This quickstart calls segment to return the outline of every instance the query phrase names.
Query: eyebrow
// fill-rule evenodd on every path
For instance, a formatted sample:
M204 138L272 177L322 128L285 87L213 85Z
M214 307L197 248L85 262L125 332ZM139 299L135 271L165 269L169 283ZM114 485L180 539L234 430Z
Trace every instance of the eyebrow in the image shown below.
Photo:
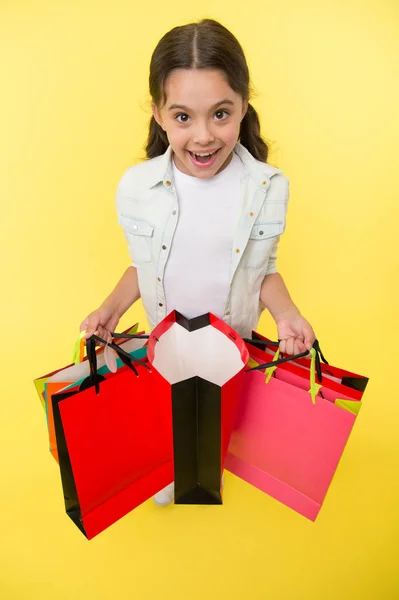
M224 104L234 105L233 101L228 99L224 99L211 107L213 109L215 109L220 106ZM168 110L178 109L182 109L187 111L191 110L189 108L183 105L174 104L170 106Z

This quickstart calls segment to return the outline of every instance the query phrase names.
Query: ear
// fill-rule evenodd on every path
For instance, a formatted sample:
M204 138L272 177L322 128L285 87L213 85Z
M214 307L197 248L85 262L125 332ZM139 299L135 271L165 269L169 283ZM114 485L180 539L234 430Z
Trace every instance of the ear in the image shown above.
M159 126L161 126L163 130L164 128L164 126L161 118L160 113L157 107L153 101L151 104L152 109L152 113L155 119Z

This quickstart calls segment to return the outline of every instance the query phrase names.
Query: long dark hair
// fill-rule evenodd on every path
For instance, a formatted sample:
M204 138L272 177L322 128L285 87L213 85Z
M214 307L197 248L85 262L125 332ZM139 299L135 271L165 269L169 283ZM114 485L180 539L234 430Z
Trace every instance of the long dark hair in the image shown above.
M150 65L149 90L153 101L159 108L165 101L164 83L171 71L175 69L215 69L223 71L231 88L242 97L244 101L248 101L250 97L250 84L249 71L243 50L238 41L230 31L218 22L210 19L204 19L196 23L192 23L182 26L175 27L163 36L153 52ZM250 103L247 111L241 122L239 140L256 159L266 162L268 155L268 146L261 136L259 119L256 111ZM149 133L145 149L147 158L151 159L164 153L169 145L167 135L152 115L150 123Z

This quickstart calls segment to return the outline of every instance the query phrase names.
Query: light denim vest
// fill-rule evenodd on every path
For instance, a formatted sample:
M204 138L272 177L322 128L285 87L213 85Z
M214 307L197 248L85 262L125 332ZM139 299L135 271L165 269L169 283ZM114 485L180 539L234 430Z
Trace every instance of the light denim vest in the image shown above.
M256 329L263 308L259 299L260 287L266 275L276 272L277 248L280 236L285 229L287 207L289 195L289 181L280 170L267 163L256 160L245 147L238 142L234 149L245 167L245 174L242 180L242 198L240 215L234 238L230 264L230 287L223 315L218 315L243 337L250 337L251 331ZM170 145L163 155L128 168L121 178L116 192L116 205L119 222L123 229L133 263L137 269L140 292L149 324L152 330L167 314L163 277L179 216L179 204L173 181L172 150ZM221 231L224 225L220 222Z

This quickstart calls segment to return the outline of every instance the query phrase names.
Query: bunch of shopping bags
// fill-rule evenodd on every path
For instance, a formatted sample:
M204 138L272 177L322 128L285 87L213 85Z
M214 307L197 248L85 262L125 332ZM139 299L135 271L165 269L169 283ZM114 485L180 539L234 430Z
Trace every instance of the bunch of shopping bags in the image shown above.
M226 469L310 519L316 518L360 408L368 378L327 365L316 341L311 356L279 357L278 344L254 332L251 340L244 340L224 322L210 313L190 320L174 310L149 334L138 333L137 326L121 334L114 334L114 343L96 349L96 335L86 341L87 356L83 357L83 342L77 346L73 364L35 380L35 385L46 411L51 453L59 463L66 513L89 540L174 481L176 504L222 504L221 475Z

